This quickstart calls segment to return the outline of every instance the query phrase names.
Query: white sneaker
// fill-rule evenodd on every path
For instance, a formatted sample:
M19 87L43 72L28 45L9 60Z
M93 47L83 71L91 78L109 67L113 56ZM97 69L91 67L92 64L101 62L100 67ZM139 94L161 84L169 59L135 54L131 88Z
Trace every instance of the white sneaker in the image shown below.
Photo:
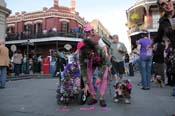
M129 99L125 99L125 103L128 104L130 104L130 100Z
M119 102L119 99L114 99L115 104L116 103Z

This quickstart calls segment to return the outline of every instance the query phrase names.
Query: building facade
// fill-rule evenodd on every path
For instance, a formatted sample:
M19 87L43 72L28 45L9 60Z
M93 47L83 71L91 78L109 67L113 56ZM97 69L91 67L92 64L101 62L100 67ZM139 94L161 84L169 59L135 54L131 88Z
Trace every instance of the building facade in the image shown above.
M111 42L110 36L111 36L109 32L98 19L95 19L90 22L90 23L93 27L96 33L98 33L106 44L109 46L110 46Z
M152 38L156 35L159 24L158 23L159 19L161 16L162 15L160 11L159 12L159 7L157 5L157 0L137 0L135 4L128 9L127 8L126 15L127 13L127 17L128 23L127 21L128 30L128 34L131 39L131 44L133 48L136 47L136 39L137 41L140 37L140 31L143 29L147 29L149 32L150 37ZM175 0L171 0L174 1L175 3Z
M0 3L0 39L5 39L5 35L6 31L5 33L6 29L6 18L10 13L11 11L10 10L6 8L6 4L4 0L1 0Z
M94 29L100 36L105 38L109 38L110 34L109 32L103 25L99 20L95 19L89 23L94 27Z
M7 31L6 29L7 36L6 38L8 46L15 45L17 46L17 48L22 49L24 54L27 52L26 49L26 45L29 45L30 51L34 51L38 54L42 53L44 56L48 55L50 50L55 49L59 49L64 48L65 43L66 44L70 44L75 50L76 43L81 40L82 36L82 33L83 25L87 23L88 22L83 19L85 18L80 17L78 12L75 11L75 0L71 0L71 6L69 7L59 6L59 1L57 0L53 0L53 5L50 9L45 7L40 11L30 12L28 13L24 11L20 12L16 12L15 15L12 15L7 18Z
M75 4L76 6L75 0L70 0L70 7L68 7L60 6L58 0L53 0L53 6L50 8L45 7L40 11L31 12L27 13L26 11L18 12L15 13L15 15L12 15L7 18L7 27L6 32L7 36L6 38L9 49L12 45L14 45L18 47L16 48L21 50L23 54L32 54L28 56L32 56L33 53L38 54L42 54L40 55L46 56L50 55L50 51L55 50L63 50L67 52L65 45L66 46L71 46L71 49L69 50L68 51L75 51L77 42L82 40L84 35L83 28L84 24L88 23L84 18L80 17L79 13L75 11ZM91 23L94 28L100 35L106 39L108 38L110 34L100 21L94 19Z

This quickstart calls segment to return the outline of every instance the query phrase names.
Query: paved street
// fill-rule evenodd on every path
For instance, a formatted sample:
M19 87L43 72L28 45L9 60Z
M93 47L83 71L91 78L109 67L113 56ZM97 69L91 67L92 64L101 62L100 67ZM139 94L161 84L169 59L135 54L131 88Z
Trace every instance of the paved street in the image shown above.
M137 85L139 79L138 75L134 77L129 77L133 85L133 89L132 93L131 104L113 103L112 98L109 93L109 89L108 87L106 97L108 107L101 109L98 103L92 107L87 106L89 105L82 105L82 106L75 104L69 105L67 109L61 110L64 107L57 105L56 101L56 97L57 79L29 79L13 81L7 81L7 89L0 89L0 116L107 116L105 115L114 116L170 116L175 113L175 97L171 97L172 87L167 87L161 88L154 84L152 84L151 90L141 90Z

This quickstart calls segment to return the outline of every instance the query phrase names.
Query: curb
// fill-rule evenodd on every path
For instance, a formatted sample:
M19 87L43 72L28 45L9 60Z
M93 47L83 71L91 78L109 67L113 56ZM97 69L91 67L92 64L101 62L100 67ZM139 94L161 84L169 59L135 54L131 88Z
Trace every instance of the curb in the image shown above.
M14 76L7 76L7 81L15 81L19 80L32 79L55 79L59 77L54 77L51 75L46 75L38 74L34 74L32 75L21 75L16 77Z

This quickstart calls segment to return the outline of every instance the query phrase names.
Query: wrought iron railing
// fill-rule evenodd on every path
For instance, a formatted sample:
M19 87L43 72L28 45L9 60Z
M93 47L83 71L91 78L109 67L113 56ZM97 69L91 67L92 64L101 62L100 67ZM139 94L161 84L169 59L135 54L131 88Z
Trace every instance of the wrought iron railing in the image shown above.
M35 34L23 32L19 33L7 33L6 40L7 41L21 40L32 39L44 38L51 37L66 37L79 38L83 38L84 33L83 32L81 33L77 32L79 33L69 32L61 32L49 31L51 32L44 33L40 32L42 33L37 33Z

